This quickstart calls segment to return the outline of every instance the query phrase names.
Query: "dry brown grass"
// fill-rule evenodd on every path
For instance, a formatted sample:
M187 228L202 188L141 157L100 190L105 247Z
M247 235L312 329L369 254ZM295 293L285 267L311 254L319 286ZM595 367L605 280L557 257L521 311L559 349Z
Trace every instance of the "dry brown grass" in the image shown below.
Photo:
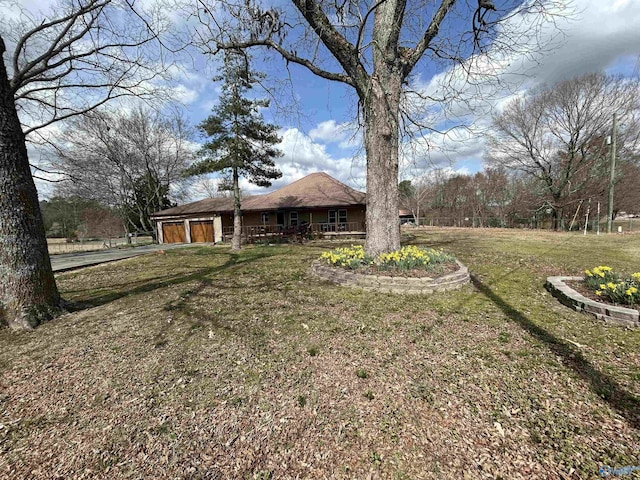
M595 263L607 263L619 270L640 264L640 249L634 236L584 239L576 235L489 230L434 229L412 232L406 241L444 248L456 254L474 273L474 285L458 292L427 296L373 294L331 285L310 276L309 263L321 253L323 245L251 247L236 255L223 246L175 250L58 276L64 296L80 308L30 333L0 332L0 475L25 478L597 478L599 465L640 465L640 332L605 326L562 306L541 288L547 274L579 272Z

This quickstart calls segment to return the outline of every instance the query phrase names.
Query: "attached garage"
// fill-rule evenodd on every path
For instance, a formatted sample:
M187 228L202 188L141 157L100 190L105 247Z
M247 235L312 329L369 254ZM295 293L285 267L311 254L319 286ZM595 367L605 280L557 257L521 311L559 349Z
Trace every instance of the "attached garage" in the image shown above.
M191 242L196 243L214 243L214 227L213 220L205 220L203 221L190 221L189 224L190 226Z
M188 240L186 238L185 225L183 221L177 222L163 222L162 225L163 239L163 243L184 243Z

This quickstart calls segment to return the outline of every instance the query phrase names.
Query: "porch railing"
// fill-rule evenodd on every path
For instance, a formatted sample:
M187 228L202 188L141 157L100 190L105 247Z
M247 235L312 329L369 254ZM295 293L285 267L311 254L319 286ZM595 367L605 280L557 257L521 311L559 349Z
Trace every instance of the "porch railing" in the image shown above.
M243 239L247 241L264 239L276 237L303 237L308 235L327 234L327 236L333 236L352 233L365 233L365 227L364 222L340 222L336 223L321 223L303 224L298 226L288 227L281 225L249 225L241 227L241 234ZM223 228L223 235L225 239L229 239L233 234L233 226L228 226Z
M364 222L344 222L330 223L313 223L309 225L310 231L314 233L348 232L355 232L362 233L366 231Z

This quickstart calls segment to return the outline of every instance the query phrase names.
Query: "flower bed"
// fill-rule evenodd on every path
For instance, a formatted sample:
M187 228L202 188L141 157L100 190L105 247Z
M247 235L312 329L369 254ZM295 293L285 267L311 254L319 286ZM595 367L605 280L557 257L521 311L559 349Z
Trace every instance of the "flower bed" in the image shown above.
M375 258L366 255L362 246L357 245L346 248L338 248L322 254L319 260L314 262L312 268L313 273L322 278L341 285L358 287L365 290L398 293L420 294L455 289L469 282L469 274L467 268L450 255L438 250L407 246L395 252L383 254Z
M548 277L545 287L555 297L562 303L570 307L579 312L583 312L589 314L606 323L619 326L623 326L635 328L640 326L640 314L637 310L620 306L612 305L588 298L578 292L569 286L568 283L577 282L584 283L584 277L558 276Z

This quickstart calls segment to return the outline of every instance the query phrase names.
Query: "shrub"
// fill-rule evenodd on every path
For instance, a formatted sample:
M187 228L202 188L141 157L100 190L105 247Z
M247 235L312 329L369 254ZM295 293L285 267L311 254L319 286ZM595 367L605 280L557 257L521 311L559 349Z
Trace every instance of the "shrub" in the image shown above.
M634 306L640 304L640 272L637 272L627 277L622 278L614 272L611 267L603 266L599 266L590 270L586 270L584 280L587 287L594 291L596 295L607 299L613 303Z

